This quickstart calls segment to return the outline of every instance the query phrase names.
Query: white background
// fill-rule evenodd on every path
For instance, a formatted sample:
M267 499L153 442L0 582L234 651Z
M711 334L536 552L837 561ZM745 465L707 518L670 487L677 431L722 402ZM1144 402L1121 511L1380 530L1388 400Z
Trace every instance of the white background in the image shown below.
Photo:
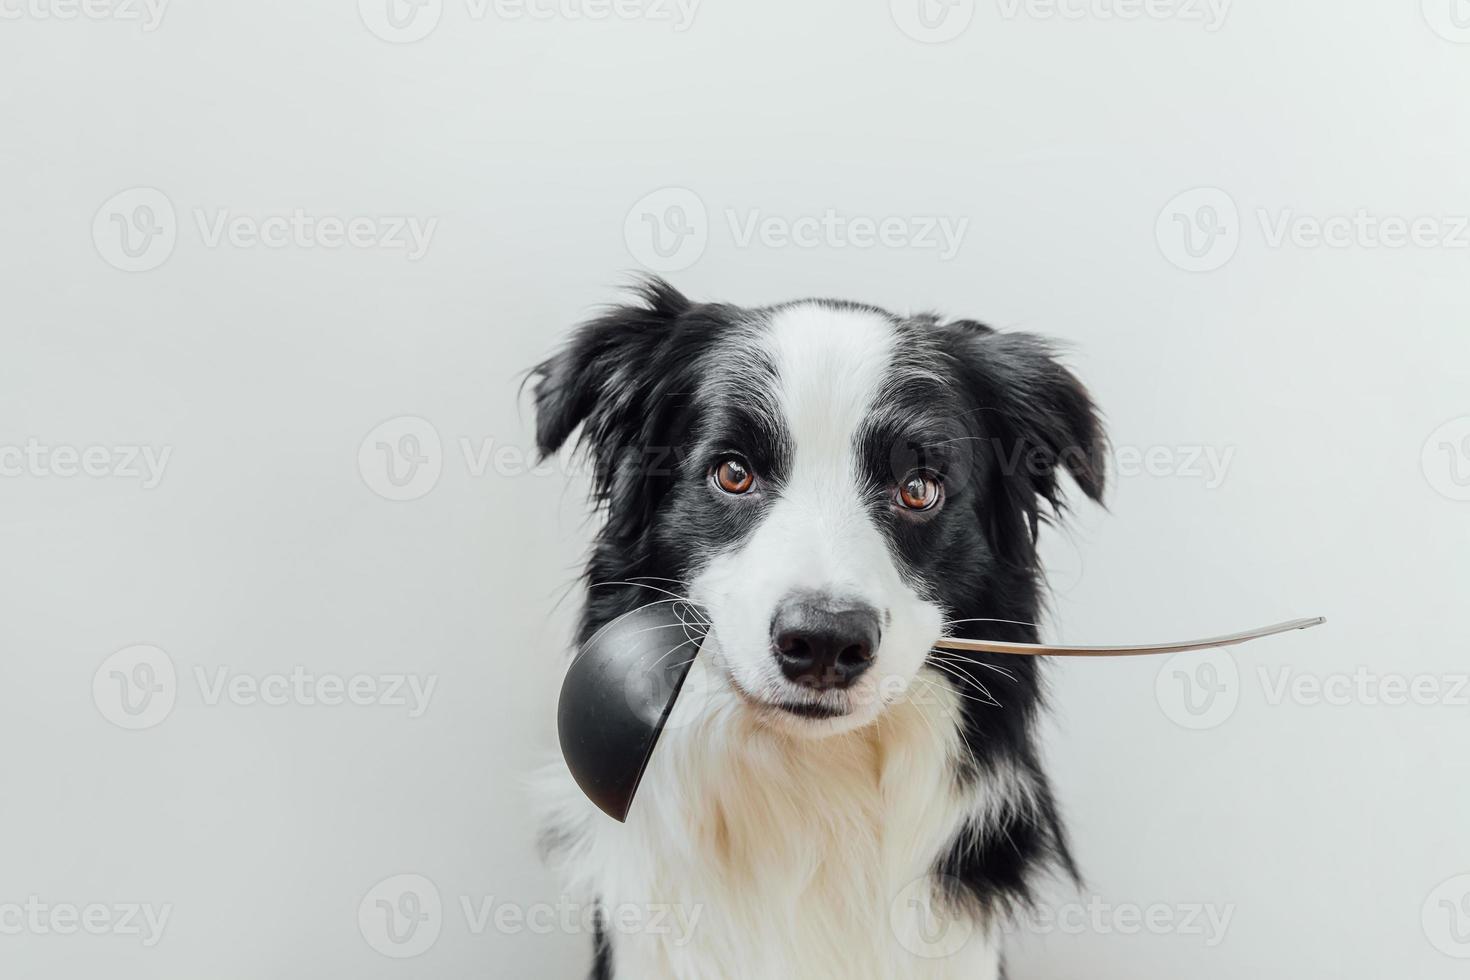
M574 977L587 966L589 939L575 930L477 926L461 908L558 902L559 887L538 865L522 779L552 748L552 706L578 598L572 586L589 532L580 477L525 471L532 419L516 398L519 376L637 269L657 264L694 297L758 304L820 293L971 317L1059 337L1106 412L1121 466L1106 512L1088 505L1045 545L1056 594L1047 635L1072 643L1169 639L1324 613L1328 627L1239 649L1230 659L1058 664L1046 749L1088 888L1048 892L1048 906L1164 907L1179 926L1157 936L1110 912L1020 936L1010 952L1014 978L1461 977L1470 945L1470 728L1464 619L1470 510L1470 153L1470 6L1460 0L1199 4L936 2L922 21L911 3L703 0L692 14L630 0L609 18L575 6L432 3L393 28L384 0L174 1L155 22L143 7L0 0L0 280L0 745L0 974L41 977ZM213 693L219 677L261 682L298 668L344 685L410 674L436 684L425 708ZM118 924L94 935L4 912L34 899L49 906L172 907L155 945ZM378 897L439 899L412 942L386 939ZM300 212L329 224L269 248L248 237L266 218ZM428 461L403 488L389 483L383 449L414 448ZM923 218L968 223L954 255L924 245ZM155 668L151 708L129 715L120 699L142 664ZM130 447L170 453L157 485L123 465ZM778 231L831 210L838 231L792 245ZM421 256L395 244L393 218L434 225ZM1181 925L1197 905L1231 915L1221 937ZM1278 684L1336 676L1352 682L1329 700ZM861 222L888 218L898 237L866 248ZM366 238L332 247L331 222L357 218ZM64 450L104 449L87 476ZM1421 217L1420 244L1386 245ZM1433 694L1403 705L1393 679ZM775 232L742 238L752 215Z

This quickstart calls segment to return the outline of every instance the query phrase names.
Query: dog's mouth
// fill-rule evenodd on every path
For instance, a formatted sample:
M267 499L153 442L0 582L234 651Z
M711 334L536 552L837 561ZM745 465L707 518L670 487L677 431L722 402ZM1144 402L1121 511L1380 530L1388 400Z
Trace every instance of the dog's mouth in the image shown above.
M851 713L849 707L818 700L797 700L783 697L769 698L762 698L746 690L732 673L727 670L726 675L733 690L746 704L758 711L779 712L807 720L820 721L844 717Z

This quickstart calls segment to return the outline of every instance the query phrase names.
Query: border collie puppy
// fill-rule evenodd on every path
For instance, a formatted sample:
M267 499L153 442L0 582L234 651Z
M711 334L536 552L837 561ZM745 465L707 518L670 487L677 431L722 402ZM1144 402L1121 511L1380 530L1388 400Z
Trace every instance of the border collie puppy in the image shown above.
M586 571L588 592L580 639L645 603L686 596L709 612L697 664L647 771L626 825L610 820L585 800L559 764L541 780L545 851L578 897L597 908L594 977L604 980L822 978L998 978L1002 972L999 938L1006 914L1027 903L1040 873L1076 874L1033 736L1042 690L1037 659L935 650L942 634L1036 642L1042 585L1035 544L1040 525L1062 510L1062 470L1088 498L1101 498L1105 447L1097 413L1085 389L1039 337L928 315L905 317L857 303L814 299L761 308L694 303L660 280L645 282L636 301L581 325L564 348L532 371L540 452L553 454L577 433L592 462L595 502L605 513Z

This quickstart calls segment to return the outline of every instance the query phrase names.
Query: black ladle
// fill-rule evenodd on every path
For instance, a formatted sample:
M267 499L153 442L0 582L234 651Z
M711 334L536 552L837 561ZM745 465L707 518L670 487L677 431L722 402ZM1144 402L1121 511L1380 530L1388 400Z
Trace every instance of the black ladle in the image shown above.
M708 615L701 607L682 598L649 604L613 620L588 639L570 665L561 690L558 708L558 731L561 750L570 771L580 788L599 809L620 822L625 821L635 794L708 629ZM944 637L933 645L940 649L1020 655L1099 657L1162 654L1231 646L1259 638L1320 625L1326 620L1317 616L1202 640L1137 646L1064 646Z

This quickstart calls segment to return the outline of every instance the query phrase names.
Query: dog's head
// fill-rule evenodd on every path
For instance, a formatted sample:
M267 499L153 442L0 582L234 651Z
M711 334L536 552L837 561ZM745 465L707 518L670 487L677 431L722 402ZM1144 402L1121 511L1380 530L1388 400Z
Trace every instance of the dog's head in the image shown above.
M932 658L932 644L944 633L1034 639L1038 584L1035 538L1040 522L1061 506L1060 472L1065 469L1085 494L1098 499L1103 481L1101 430L1087 391L1038 337L928 316L905 318L855 303L807 301L760 309L693 303L661 281L652 281L637 303L611 310L580 328L566 347L534 371L539 448L554 453L578 429L594 463L595 494L608 513L589 568L591 595L583 636L631 607L680 593L708 609L722 671L732 688L765 717L793 731L819 736L872 722ZM976 656L946 669L962 677Z

